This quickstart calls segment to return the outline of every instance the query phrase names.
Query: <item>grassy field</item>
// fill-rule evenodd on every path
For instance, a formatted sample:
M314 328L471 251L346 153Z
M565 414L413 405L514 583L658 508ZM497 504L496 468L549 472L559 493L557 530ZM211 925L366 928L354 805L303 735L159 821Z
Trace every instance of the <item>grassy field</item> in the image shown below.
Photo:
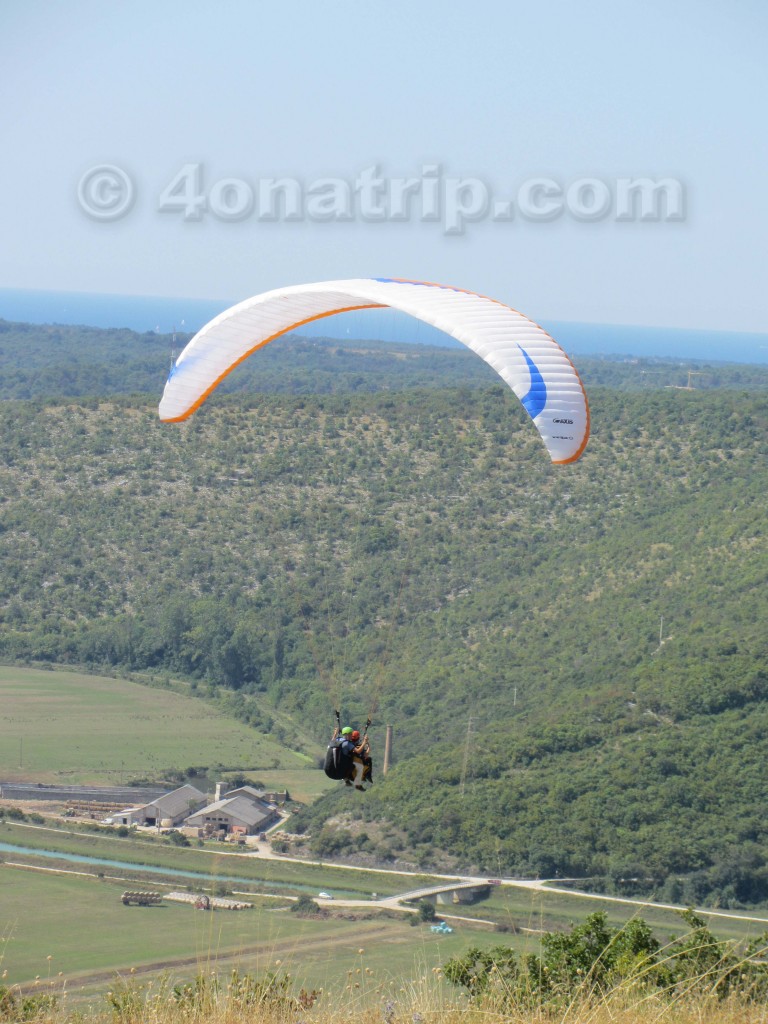
M237 969L259 974L278 968L291 974L297 986L322 987L339 995L350 984L360 997L366 990L372 999L401 988L446 995L436 969L448 958L472 946L509 945L521 952L537 951L541 930L561 930L595 910L605 910L615 927L639 915L651 924L660 942L686 933L687 927L676 913L654 907L636 908L569 895L503 887L492 898L471 906L440 906L437 911L455 927L453 935L436 936L425 926L412 927L406 915L328 907L329 917L299 919L285 899L251 898L257 906L251 911L207 913L173 903L148 908L122 906L120 895L125 888L155 888L164 892L185 887L154 882L140 884L110 877L82 876L72 864L66 873L20 868L0 863L0 946L7 983L27 985L39 976L60 985L65 978L69 992L86 998L105 991L121 976L188 978L200 971ZM710 918L709 925L719 938L751 939L765 930L755 922ZM316 883L351 890L355 883L341 880L342 869L320 869L313 878ZM479 920L492 920L512 930L499 933ZM410 887L406 878L400 890Z
M0 666L0 779L26 782L115 785L146 777L161 778L164 770L200 766L262 767L271 769L269 780L284 786L282 771L288 769L293 785L311 795L322 785L322 772L306 771L312 778L299 786L302 771L314 766L315 761L220 713L201 700L133 682L71 672Z
M336 784L326 776L322 771L302 769L297 770L287 769L261 769L256 773L259 780L267 791L281 791L285 788L289 792L291 799L301 803L312 803Z
M489 935L471 924L459 925L454 936L433 936L429 929L411 927L406 916L396 920L372 910L370 919L353 921L351 912L332 911L334 918L302 919L282 906L262 900L254 911L206 913L185 905L167 903L159 907L124 907L119 898L126 884L107 879L16 868L0 864L0 932L6 983L23 984L40 979L65 977L71 992L85 985L85 991L106 990L118 974L129 975L132 969L155 965L155 974L167 970L179 977L190 977L201 967L237 965L248 971L263 972L274 968L276 959L300 984L339 989L361 965L360 947L365 948L365 966L376 974L363 977L372 985L385 982L403 984L438 966L442 959Z

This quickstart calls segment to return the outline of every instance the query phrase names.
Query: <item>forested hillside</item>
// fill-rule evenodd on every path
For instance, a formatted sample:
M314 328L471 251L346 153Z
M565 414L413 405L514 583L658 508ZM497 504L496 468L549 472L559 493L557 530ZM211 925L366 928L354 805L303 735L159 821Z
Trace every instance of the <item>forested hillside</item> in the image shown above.
M403 390L402 358L386 351L354 355L368 388L367 365L381 390L340 389L318 396L286 344L284 371L299 374L292 393L218 396L185 425L163 426L156 420L156 397L20 398L0 403L0 658L114 667L196 680L201 692L227 688L240 715L265 726L272 706L293 714L322 738L338 702L358 722L374 711L374 738L381 751L384 723L395 725L395 768L353 807L356 816L393 822L410 857L425 865L443 858L486 871L600 878L601 884L683 900L715 899L734 905L768 901L766 786L768 703L765 495L768 488L765 370L737 367L741 387L673 390L638 380L650 368L595 360L590 395L594 433L584 457L573 466L553 467L515 397L484 374L456 386L461 367L480 362L450 349L406 354L425 375L422 386ZM338 345L299 342L297 349L331 381ZM314 810L315 820L348 812L347 793L336 793ZM13 372L30 385L36 378L20 357Z

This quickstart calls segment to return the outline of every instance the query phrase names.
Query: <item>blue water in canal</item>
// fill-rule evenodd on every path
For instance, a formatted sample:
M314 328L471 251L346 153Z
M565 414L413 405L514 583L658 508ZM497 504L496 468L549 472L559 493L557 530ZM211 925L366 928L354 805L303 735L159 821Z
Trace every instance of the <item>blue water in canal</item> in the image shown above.
M198 872L106 859L31 848L0 842L0 853L15 853L21 855L32 855L55 860L136 871L188 878L229 882L236 882L253 886L260 884L260 880L220 874L218 871ZM314 892L309 886L276 882L270 880L268 884L270 889L284 889Z

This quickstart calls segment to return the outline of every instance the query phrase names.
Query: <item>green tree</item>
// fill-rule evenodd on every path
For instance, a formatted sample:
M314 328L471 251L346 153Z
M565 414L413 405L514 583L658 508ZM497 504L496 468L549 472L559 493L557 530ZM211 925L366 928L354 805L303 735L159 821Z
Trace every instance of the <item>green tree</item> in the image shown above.
M318 905L308 894L300 894L296 901L291 905L290 910L300 916L312 916L317 914L321 911Z
M430 901L422 900L417 904L418 910L417 916L419 921L423 923L432 923L436 918L436 908Z

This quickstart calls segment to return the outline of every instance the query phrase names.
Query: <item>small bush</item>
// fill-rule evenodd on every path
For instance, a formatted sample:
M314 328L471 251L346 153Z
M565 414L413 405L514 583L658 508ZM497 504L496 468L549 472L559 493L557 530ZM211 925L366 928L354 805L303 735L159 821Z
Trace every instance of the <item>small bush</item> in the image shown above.
M167 836L168 841L173 845L181 847L190 847L191 844L187 836L175 829L169 832Z
M319 906L311 897L306 894L301 894L291 907L291 911L301 916L310 916L318 914L320 910Z

